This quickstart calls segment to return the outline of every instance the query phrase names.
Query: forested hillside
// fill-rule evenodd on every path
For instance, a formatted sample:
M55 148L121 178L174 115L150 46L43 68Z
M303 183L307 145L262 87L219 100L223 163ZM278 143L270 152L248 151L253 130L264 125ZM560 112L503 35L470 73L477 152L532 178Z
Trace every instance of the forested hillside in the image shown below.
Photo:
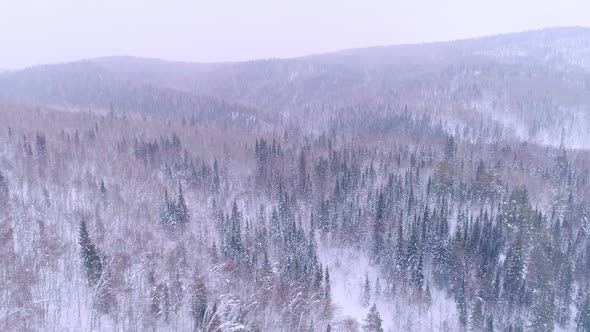
M4 331L570 331L590 331L590 140L590 72L587 61L589 32L583 29L560 29L445 43L356 50L302 58L244 63L193 64L129 58L105 58L67 64L42 66L0 74L0 328Z

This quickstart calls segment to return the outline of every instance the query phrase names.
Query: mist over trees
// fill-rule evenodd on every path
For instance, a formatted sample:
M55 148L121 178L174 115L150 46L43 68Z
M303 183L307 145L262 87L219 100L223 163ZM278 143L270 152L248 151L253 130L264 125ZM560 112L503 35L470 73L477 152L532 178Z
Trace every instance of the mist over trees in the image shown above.
M272 60L220 66L209 73L207 86L197 72L188 71L184 79L172 75L151 86L139 77L121 79L115 70L102 72L121 59L107 59L0 74L0 96L0 299L0 331L56 331L64 329L114 331L590 331L590 204L590 153L586 143L564 133L557 142L538 139L540 134L584 125L570 121L588 115L560 108L554 122L548 111L563 99L554 90L547 99L538 99L539 87L531 84L529 96L503 95L490 77L529 72L531 81L540 68L557 71L556 59L543 63L532 50L530 57L539 61L527 67L509 57L481 67L484 83L499 95L485 95L496 106L518 103L515 113L536 128L525 139L498 114L462 109L480 87L464 90L472 81L465 58L454 55L436 65L439 76L416 76L395 67L399 57L380 66L388 70L359 89L354 62L368 64L377 50L366 50L365 57L341 54L318 56L329 68L313 74L300 68L306 60L312 69L318 58L285 60L282 67ZM469 49L489 53L554 43L577 44L584 32L565 30L465 42ZM463 72L465 86L443 93L448 76ZM185 65L145 61L158 73ZM579 62L576 82L590 82L588 70ZM404 90L392 81L396 73L409 75ZM283 71L295 68L290 86L281 79ZM130 72L137 64L128 58Z

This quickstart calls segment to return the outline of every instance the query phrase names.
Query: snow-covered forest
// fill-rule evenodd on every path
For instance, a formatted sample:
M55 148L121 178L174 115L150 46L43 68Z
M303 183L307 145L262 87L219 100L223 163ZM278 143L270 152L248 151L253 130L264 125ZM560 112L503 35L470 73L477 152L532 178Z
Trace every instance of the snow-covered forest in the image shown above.
M589 29L557 29L439 44L357 50L302 58L213 65L195 65L134 58L104 58L66 64L41 66L0 74L0 331L478 331L590 331L590 149L590 70L586 63L590 53L571 51L590 42Z

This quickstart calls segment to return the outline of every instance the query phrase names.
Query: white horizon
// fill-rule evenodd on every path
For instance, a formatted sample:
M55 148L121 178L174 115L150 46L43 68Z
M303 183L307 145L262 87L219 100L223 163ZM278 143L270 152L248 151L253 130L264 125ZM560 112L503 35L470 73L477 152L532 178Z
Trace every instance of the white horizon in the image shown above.
M130 56L195 63L232 62L274 58L290 58L364 47L439 42L558 27L590 27L590 3L580 0L549 1L545 0L523 0L516 3L508 0L486 1L450 0L443 3L431 0L375 0L367 2L326 0L319 3L312 0L280 4L270 0L253 0L248 2L175 0L164 4L133 0L124 1L108 0L100 2L65 0L46 1L40 0L26 0L15 2L0 0L0 42L3 52L0 62L0 70L11 70L51 63L61 63L106 56Z

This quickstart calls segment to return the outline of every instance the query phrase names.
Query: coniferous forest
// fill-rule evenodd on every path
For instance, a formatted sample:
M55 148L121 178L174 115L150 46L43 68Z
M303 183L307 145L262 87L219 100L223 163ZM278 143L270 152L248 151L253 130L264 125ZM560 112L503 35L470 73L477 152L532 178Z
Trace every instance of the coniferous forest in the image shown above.
M214 65L193 65L135 58L104 58L64 64L41 66L0 74L0 330L5 331L493 331L590 331L590 71L583 56L570 50L590 40L588 29L559 29L414 47L357 50L312 57ZM506 57L514 49L533 49L528 57ZM404 51L424 61L418 67L408 65ZM570 56L548 57L542 50L555 52L557 44Z

